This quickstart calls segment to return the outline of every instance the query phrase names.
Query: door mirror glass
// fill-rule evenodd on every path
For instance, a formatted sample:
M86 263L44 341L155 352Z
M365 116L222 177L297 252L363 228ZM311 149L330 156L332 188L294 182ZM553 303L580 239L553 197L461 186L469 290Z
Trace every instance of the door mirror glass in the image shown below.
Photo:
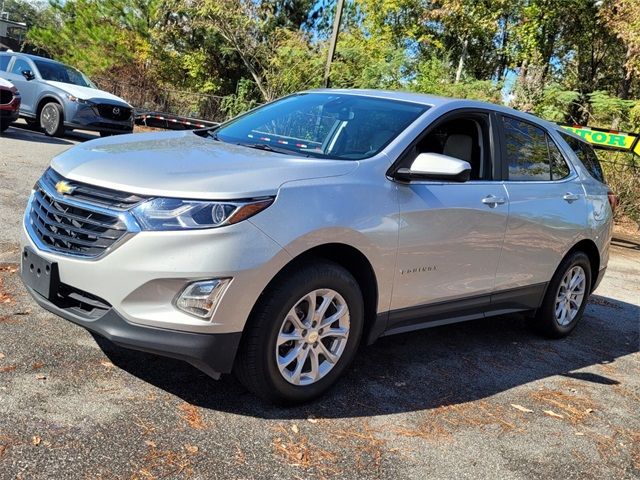
M471 171L471 166L468 162L446 155L434 153L421 153L415 159L409 168L400 168L397 173L397 178L406 181L419 179L432 180L441 180L461 182L465 182L469 179Z
M35 76L31 70L22 70L21 73L24 77L25 79L29 81L34 79L35 77Z

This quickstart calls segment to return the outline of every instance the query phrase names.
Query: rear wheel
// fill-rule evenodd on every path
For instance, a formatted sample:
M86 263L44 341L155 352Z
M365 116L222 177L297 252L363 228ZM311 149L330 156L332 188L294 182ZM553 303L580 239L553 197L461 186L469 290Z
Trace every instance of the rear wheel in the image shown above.
M561 338L566 336L575 328L582 316L590 293L591 283L591 267L589 257L584 252L574 252L563 260L549 284L541 307L536 314L535 322L540 331L547 336L554 338Z
M238 356L234 371L239 380L251 391L267 400L279 403L301 403L317 397L331 387L353 359L362 334L363 320L363 303L361 291L353 276L339 265L329 262L320 261L299 268L289 276L283 278L263 294L249 321Z
M47 136L57 137L63 135L64 131L63 114L63 110L60 104L54 102L46 103L40 112L39 121L41 127Z
M3 132L7 130L11 123L8 119L0 119L0 132Z

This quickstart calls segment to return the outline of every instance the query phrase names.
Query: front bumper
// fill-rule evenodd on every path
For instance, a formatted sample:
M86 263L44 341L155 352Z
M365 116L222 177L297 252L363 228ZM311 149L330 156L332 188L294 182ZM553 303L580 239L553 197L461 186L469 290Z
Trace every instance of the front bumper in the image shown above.
M131 324L124 319L112 308L98 317L81 315L72 309L57 305L27 287L29 292L40 306L57 315L105 338L122 347L161 355L185 361L217 380L221 373L231 373L235 356L241 337L241 333L207 334L170 330Z
M132 133L134 124L133 113L129 119L120 121L111 119L101 116L94 107L87 105L83 105L72 102L67 102L65 106L65 127L71 128L110 133Z

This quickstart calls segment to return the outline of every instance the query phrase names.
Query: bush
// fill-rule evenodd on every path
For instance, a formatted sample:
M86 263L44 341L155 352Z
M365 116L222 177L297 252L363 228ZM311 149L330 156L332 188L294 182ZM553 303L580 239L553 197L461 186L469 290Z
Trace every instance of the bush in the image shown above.
M606 182L613 192L618 196L619 204L615 213L615 219L619 221L623 218L628 218L640 224L640 159L632 154L617 154L609 152L600 152L599 156L602 160L602 165Z

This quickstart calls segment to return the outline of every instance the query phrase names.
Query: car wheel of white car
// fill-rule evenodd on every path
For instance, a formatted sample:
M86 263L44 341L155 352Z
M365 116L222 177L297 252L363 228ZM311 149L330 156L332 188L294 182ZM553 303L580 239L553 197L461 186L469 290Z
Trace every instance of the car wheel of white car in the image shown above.
M39 121L40 126L47 136L60 136L64 133L63 112L63 108L57 103L53 102L49 102L40 110Z
M295 269L282 276L263 294L248 323L236 362L235 371L237 377L249 390L268 400L279 403L301 403L317 397L332 386L354 357L361 337L363 324L363 301L360 289L356 281L348 271L336 264L325 261L317 261Z
M572 253L563 260L549 284L542 304L536 315L535 321L538 328L545 335L554 338L562 338L569 334L576 326L583 314L591 290L591 266L589 258L585 253L578 251Z

